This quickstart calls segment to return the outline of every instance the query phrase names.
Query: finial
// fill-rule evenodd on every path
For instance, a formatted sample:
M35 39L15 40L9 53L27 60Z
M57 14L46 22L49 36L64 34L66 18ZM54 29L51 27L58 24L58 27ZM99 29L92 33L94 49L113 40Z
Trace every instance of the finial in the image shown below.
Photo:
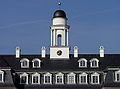
M60 0L59 1L58 6L59 4L59 9L61 9L61 4Z

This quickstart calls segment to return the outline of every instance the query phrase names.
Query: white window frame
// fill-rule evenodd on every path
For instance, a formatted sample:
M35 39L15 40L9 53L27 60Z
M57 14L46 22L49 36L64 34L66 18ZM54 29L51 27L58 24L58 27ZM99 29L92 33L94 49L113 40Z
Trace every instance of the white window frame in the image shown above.
M116 71L115 72L115 82L120 82L120 70ZM117 80L117 74L119 74L119 80Z
M2 75L2 80L0 82L1 83L5 82L4 81L4 71L0 70L0 74Z
M40 84L40 74L39 73L36 73L32 74L32 84ZM33 80L34 76L38 76L38 83L33 83Z
M86 68L87 66L87 60L84 58L82 58L78 60L79 63L79 67ZM85 61L85 66L83 66L81 65L81 61Z
M67 84L76 84L75 80L75 76L76 74L72 72L68 74L67 77ZM72 83L69 82L69 76L73 76L74 78L74 82Z
M56 75L56 84L64 84L64 74L60 72L57 74ZM62 76L62 83L57 83L57 78L58 76Z
M28 74L26 73L22 73L24 74L20 74L20 84L28 84ZM22 83L21 80L21 78L24 76L26 76L26 83Z
M99 84L100 82L99 78L101 77L99 77L100 73L99 75L96 71L95 73L91 74L91 84ZM93 77L96 76L98 77L98 83L93 83Z
M90 67L93 68L99 67L99 60L96 58L94 58L90 60ZM92 65L93 60L94 61L96 61L97 65L95 66Z
M26 58L24 58L20 60L21 64L21 68L29 68L29 60ZM27 61L27 66L23 66L23 62L26 61Z
M81 74L79 74L79 84L88 84L88 79L87 81L88 75L88 74L84 72ZM81 77L84 76L86 77L86 82L84 83L81 82Z
M52 84L52 74L48 72L45 74L44 75L44 84ZM46 83L45 80L46 75L47 76L50 76L50 83Z
M41 60L37 58L36 58L32 60L33 68L39 68L41 67ZM37 61L39 62L39 66L37 67L34 65L34 62Z

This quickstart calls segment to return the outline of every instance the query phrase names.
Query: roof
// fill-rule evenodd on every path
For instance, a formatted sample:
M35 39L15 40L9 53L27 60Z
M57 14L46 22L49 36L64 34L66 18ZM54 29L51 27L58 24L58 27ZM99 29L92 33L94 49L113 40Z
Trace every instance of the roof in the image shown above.
M66 18L66 13L62 10L59 10L55 11L55 12L53 16L53 18L62 17L62 18Z

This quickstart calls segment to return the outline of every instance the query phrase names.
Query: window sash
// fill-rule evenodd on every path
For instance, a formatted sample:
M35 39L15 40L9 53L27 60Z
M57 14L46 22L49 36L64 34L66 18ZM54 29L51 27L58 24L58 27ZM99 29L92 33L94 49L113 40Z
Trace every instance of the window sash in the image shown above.
M21 76L20 81L21 79L21 84L27 84L27 76Z
M61 84L63 80L62 77L63 76L57 76L57 83L60 84Z
M39 77L37 76L33 76L33 83L39 83Z
M0 82L4 81L3 80L3 74L0 74Z
M45 83L50 83L50 76L45 76Z
M98 84L99 83L98 78L98 76L94 76L92 77L93 81L92 83Z
M120 81L120 73L117 73L116 76L116 80L119 81Z
M75 76L68 76L68 83L70 84L74 84L75 82Z
M37 68L38 68L40 64L39 65L39 61L34 61L34 67Z

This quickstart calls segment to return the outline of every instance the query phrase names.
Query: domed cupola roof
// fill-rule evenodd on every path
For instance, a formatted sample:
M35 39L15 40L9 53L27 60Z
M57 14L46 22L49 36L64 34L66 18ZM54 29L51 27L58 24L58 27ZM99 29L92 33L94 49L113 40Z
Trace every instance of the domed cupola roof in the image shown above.
M66 18L66 13L62 10L59 10L55 11L55 12L53 16L53 18L62 17L62 18Z

